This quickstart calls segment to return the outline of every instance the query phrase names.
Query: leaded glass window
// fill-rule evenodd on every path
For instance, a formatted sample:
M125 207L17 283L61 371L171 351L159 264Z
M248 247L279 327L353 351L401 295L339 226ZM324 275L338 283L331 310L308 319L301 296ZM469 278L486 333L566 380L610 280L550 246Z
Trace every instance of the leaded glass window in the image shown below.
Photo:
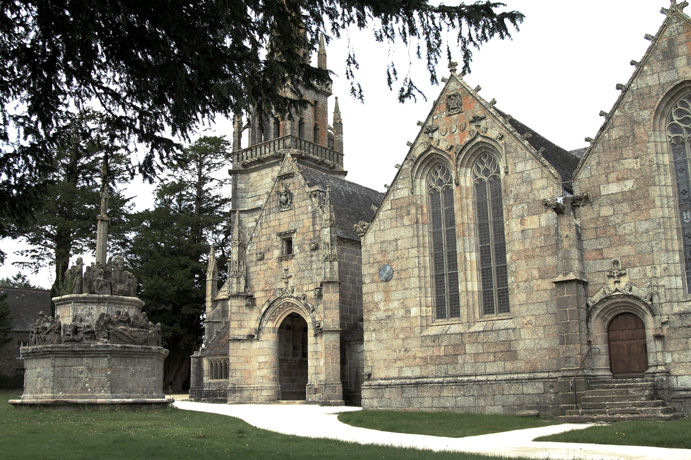
M430 226L431 230L434 294L437 319L460 317L460 303L456 241L454 201L452 178L450 169L438 162L431 169L427 178L427 185L431 222Z
M690 165L691 109L691 94L687 94L678 101L671 111L667 125L667 137L672 156L673 173L675 178L680 220L681 234L683 239L684 259L684 265L687 282L687 293L691 288L691 183L689 171Z
M474 189L474 196L476 213L478 249L478 260L480 279L481 310L483 315L509 313L508 279L505 236L503 213L502 191L499 165L494 156L488 152L483 152L476 160L473 167Z

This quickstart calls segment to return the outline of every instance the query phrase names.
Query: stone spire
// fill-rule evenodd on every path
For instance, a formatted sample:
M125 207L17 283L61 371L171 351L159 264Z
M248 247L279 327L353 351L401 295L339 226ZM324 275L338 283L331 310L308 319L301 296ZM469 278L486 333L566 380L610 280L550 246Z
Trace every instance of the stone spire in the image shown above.
M104 160L102 165L101 180L102 181L100 194L101 198L101 202L100 213L98 217L96 249L96 266L106 267L107 258L108 226L109 220L107 214L108 200L107 177L107 156Z
M318 52L318 68L320 69L327 70L327 55L326 53L324 36L323 33L320 37Z
M339 105L338 102L338 97L335 97L335 100L333 116L334 143L334 149L338 152L342 154L344 153L343 126Z

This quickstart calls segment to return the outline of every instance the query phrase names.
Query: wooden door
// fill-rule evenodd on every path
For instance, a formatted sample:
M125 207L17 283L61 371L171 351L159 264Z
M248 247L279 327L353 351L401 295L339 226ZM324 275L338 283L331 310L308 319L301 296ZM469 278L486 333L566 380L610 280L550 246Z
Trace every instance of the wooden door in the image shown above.
M648 366L645 327L643 321L636 315L632 313L622 313L613 318L608 327L608 334L610 365L613 376L618 378L635 377L642 377Z

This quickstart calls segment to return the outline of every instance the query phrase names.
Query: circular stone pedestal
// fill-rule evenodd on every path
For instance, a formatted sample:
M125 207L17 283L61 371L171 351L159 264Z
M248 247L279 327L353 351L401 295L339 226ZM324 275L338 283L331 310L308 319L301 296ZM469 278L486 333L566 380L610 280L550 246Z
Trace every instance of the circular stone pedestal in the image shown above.
M90 406L147 407L165 407L173 400L166 398L162 391L163 373L163 362L168 353L163 347L140 345L89 343L87 344L52 344L31 346L22 349L25 366L25 379L24 392L21 399L10 401L15 407L58 406L86 407Z

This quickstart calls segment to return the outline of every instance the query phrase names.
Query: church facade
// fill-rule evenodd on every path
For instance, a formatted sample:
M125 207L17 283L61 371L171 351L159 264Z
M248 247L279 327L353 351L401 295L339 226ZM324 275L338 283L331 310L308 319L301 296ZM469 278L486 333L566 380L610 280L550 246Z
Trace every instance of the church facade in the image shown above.
M192 357L191 396L196 399L262 403L283 400L302 400L322 404L359 403L363 372L361 252L360 236L364 230L358 224L371 221L382 197L380 193L344 180L346 172L343 168L343 126L336 99L331 126L328 122L330 88L306 92L309 107L289 119L269 118L260 120L254 113L246 123L236 119L232 176L235 217L228 281L218 290L213 252L208 273L205 330L206 346ZM317 65L326 69L326 56L322 40ZM249 145L243 149L240 144L244 130L249 130Z
M683 412L691 407L691 21L673 1L656 36L645 36L652 42L627 83L616 86L622 92L587 150L566 152L484 99L452 68L441 92L384 197L342 179L342 124L336 111L331 131L325 123L328 89L316 97L309 130L295 128L300 119L275 123L276 131L253 146L237 150L233 167L236 227L229 282L217 291L210 266L207 308L207 346L193 357L193 397L241 402L299 399L326 404L352 401L370 409L411 409L471 412L560 414L576 409L601 385L637 385L650 389L650 399ZM293 142L290 148L271 147L279 142Z

